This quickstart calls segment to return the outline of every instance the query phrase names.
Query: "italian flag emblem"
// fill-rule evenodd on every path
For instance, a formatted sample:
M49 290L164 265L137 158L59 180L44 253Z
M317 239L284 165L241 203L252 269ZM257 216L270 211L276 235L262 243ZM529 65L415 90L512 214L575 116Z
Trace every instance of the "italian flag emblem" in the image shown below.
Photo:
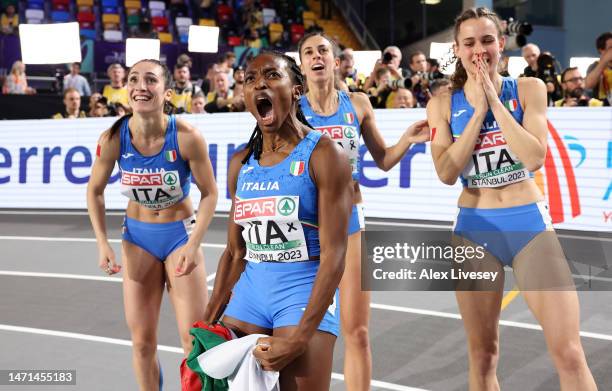
M518 107L518 103L516 99L512 99L505 101L504 105L510 112L514 112Z
M175 162L177 158L177 155L176 150L172 150L168 151L165 151L165 157L168 162Z
M304 171L305 165L304 161L293 161L290 167L290 171L291 175L296 176L300 176Z
M344 113L344 119L347 124L352 124L354 120L354 118L353 113Z

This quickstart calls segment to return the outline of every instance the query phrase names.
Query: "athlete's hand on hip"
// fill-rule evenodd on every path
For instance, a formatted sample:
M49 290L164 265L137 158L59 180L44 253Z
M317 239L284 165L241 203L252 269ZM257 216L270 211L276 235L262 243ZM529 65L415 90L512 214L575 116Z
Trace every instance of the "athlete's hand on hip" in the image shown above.
M430 131L427 120L419 120L407 128L404 134L406 135L407 141L413 144L416 143L423 143L431 140Z
M194 270L197 265L198 255L199 250L200 252L200 244L198 243L193 244L188 243L180 249L178 254L179 258L175 271L175 275L178 277L191 274L190 273Z
M115 253L108 243L106 243L99 248L99 255L98 264L99 268L109 275L117 273L121 271L121 265L116 263Z
M263 370L274 371L280 371L298 357L303 354L306 348L305 344L289 338L283 337L267 337L258 339L258 343L253 352L253 354L260 364Z

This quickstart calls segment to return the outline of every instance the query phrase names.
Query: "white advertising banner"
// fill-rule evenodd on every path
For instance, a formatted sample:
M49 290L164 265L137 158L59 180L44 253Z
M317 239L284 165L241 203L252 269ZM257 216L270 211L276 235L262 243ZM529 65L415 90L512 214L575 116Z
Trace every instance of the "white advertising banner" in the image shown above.
M115 118L70 120L38 120L0 121L0 208L86 209L86 186L93 161L99 134L111 125ZM556 108L549 110L549 151L545 165L535 176L535 180L546 195L557 228L597 231L610 231L612 227L612 108ZM399 164L388 172L379 171L363 144L360 151L362 158L360 179L367 217L447 221L453 221L456 211L456 202L461 189L459 181L453 186L446 186L438 180L430 155L429 144L419 144L413 146ZM226 183L226 175L229 157L247 141L256 122L249 113L181 116L200 130L206 139L219 188L217 211L228 211L230 206ZM376 110L376 122L387 143L394 143L411 122L426 118L424 109L406 110ZM125 209L127 199L121 196L116 168L105 193L107 209ZM194 184L191 195L196 206L199 194Z

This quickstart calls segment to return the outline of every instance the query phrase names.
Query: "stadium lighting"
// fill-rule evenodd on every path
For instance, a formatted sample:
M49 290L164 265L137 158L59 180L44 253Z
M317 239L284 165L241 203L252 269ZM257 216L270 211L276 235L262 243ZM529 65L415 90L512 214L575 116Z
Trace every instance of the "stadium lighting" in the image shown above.
M22 61L26 64L57 64L77 62L81 62L82 58L81 53L79 31L79 25L76 21L69 23L43 24L19 24L19 34L21 47Z
M524 69L529 65L524 58L520 56L510 56L508 60L508 69L507 67L508 72L513 78L517 78L521 74L522 74Z
M450 75L454 72L455 68L455 61L452 60L454 56L453 47L453 43L451 42L439 43L441 42L431 42L430 47L430 51L429 58L437 59L440 65L440 71L446 75Z
M218 53L218 47L219 27L192 25L189 27L188 46L188 52L214 53Z
M126 66L130 67L137 62L144 59L150 59L159 60L160 56L160 39L155 39L129 38L126 41Z
M440 0L422 0L422 4L431 5L436 5L440 3L442 1Z
M588 67L593 63L600 60L600 58L596 57L573 57L571 58L570 59L570 67L577 67L579 70L581 75L585 77L586 77Z

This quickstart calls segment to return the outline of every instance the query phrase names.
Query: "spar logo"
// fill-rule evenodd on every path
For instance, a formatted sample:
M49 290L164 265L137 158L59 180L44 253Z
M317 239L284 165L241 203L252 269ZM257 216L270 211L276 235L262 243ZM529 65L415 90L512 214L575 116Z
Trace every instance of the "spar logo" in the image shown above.
M354 127L352 127L348 126L344 128L344 135L347 139L351 139L355 138L356 134Z
M343 137L343 130L341 126L333 125L332 126L328 126L316 127L316 128L319 132L328 134L331 138L335 140L344 138Z
M475 146L474 150L479 150L485 148L490 148L499 146L506 145L506 141L501 131L496 131L494 132L484 133L480 135L478 140Z
M281 215L285 216L289 216L290 215L295 211L296 205L295 201L291 198L287 197L281 198L278 204L278 211Z
M163 185L162 180L162 173L138 174L139 173L122 172L121 178L121 182L123 185L136 186L159 186Z
M260 217L271 217L276 216L276 200L273 196L268 198L261 198L241 201L237 201L235 206L234 219L235 221L244 220Z
M166 184L170 186L174 186L178 181L177 177L174 173L170 172L167 172L163 177L165 185Z
M535 180L543 193L547 195L550 212L553 224L560 223L576 217L581 214L581 208L576 178L569 156L567 149L562 140L559 134L550 121L547 121L549 133L554 143L549 143L547 147L547 152L543 169L535 173ZM584 148L580 144L572 143L569 148L573 150L584 151ZM580 164L585 159L583 154Z

